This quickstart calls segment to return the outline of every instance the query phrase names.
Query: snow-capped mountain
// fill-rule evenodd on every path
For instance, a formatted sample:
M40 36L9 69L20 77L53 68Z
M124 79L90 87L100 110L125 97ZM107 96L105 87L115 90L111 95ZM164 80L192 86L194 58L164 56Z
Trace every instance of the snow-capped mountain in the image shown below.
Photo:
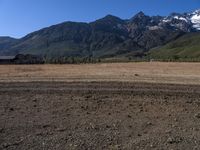
M122 19L118 17L112 15L108 15L95 21L89 23L75 22L67 21L60 24L55 25L33 32L20 39L18 39L13 42L5 42L4 38L0 39L0 55L15 55L19 53L26 53L49 56L79 56L84 57L88 56L103 57L113 56L133 52L140 50L147 51L151 49L165 44L175 40L180 37L188 33L193 32L200 32L200 10L198 10L188 13L173 13L166 17L164 16L151 16L147 15L142 12L139 12L129 19ZM55 52L55 49L60 50Z
M189 32L196 30L200 30L200 9L193 12L189 13L182 13L184 14L177 13L173 13L170 15L161 20L161 21L163 24L167 24L171 26L171 27L175 27L184 31Z
M190 15L190 19L192 23L194 28L198 30L200 30L200 9L195 11Z

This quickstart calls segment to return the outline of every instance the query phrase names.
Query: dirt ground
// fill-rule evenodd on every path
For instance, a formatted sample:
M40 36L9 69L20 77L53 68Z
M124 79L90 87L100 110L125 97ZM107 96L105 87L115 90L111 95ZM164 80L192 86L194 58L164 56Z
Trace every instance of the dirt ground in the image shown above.
M94 150L111 149L150 150L148 149L170 150L168 149L178 150L189 149L187 150L200 149L200 85L163 84L155 83L113 82L54 82L43 82L0 82L0 149L4 150L82 150L89 149Z

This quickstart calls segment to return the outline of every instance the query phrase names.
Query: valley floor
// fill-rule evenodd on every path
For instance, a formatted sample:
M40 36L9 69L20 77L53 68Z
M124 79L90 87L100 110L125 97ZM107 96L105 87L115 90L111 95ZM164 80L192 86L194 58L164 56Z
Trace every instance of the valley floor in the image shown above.
M154 62L152 63L125 63L103 64L67 65L0 65L0 149L7 150L22 150L27 149L38 150L55 150L76 149L80 150L89 149L143 149L147 150L152 149L200 149L200 64L196 63L164 63Z
M87 64L73 65L69 64L65 65L0 65L0 82L21 82L44 81L53 81L72 82L81 81L86 82L99 81L112 81L137 82L160 83L165 83L188 84L200 84L200 63L177 63L171 62L173 63L157 62L141 62L139 63L113 63L91 64Z

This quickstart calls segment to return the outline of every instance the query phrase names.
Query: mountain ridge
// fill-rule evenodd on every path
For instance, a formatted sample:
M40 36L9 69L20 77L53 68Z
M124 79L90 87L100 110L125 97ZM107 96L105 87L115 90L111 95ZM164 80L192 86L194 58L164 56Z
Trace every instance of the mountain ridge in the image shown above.
M200 10L196 10L196 11L188 13L178 14L180 13L173 13L170 15L165 17L161 16L150 16L146 15L142 12L137 13L136 15L129 19L122 19L118 17L111 15L107 15L104 17L95 21L87 23L81 22L74 22L68 21L48 27L39 30L31 33L19 39L8 38L7 41L1 39L0 37L0 55L32 54L48 57L64 57L62 56L70 57L68 56L85 57L90 56L99 58L104 57L112 57L123 54L133 53L137 51L148 51L153 48L164 45L188 33L193 32L198 32L200 29Z

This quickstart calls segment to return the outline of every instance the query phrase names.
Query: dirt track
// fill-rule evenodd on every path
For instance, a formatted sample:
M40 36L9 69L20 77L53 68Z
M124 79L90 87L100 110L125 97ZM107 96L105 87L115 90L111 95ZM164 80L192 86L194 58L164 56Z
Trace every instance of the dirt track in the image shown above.
M39 149L43 150L86 149L182 149L200 149L200 86L196 85L187 85L139 83L117 82L73 82L69 83L53 82L17 83L0 83L0 149L12 150Z

